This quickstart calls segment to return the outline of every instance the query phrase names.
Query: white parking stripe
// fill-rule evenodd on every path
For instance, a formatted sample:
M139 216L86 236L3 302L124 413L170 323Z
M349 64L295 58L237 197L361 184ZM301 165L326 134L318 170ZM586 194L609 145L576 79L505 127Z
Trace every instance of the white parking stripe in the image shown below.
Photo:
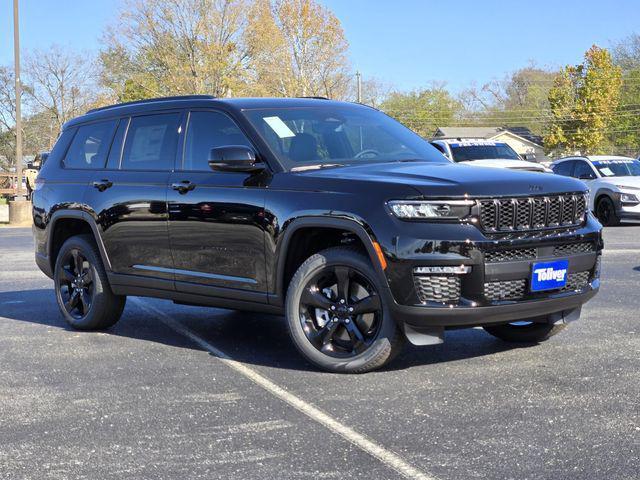
M341 436L345 439L376 458L386 465L399 473L406 478L416 480L437 480L431 476L416 468L396 454L373 441L340 422L304 400L290 393L251 368L231 357L201 337L154 306L138 298L132 298L132 300L144 310L152 312L167 326L177 332L187 337L207 351L219 358L222 362L278 398L282 400L317 422Z
M631 248L625 249L608 249L606 248L603 250L604 254L620 254L639 253L640 249Z

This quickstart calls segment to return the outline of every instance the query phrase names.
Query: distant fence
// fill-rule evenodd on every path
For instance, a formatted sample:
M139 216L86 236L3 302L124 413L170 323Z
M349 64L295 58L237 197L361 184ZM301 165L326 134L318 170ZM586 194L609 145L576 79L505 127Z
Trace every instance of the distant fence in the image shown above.
M6 194L14 195L16 194L17 184L17 175L10 173L0 173L0 195L8 195Z

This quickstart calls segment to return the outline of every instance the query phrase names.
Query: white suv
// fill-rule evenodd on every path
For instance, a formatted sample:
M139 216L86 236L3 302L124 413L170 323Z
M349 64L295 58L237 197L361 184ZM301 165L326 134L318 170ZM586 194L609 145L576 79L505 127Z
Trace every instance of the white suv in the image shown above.
M590 188L590 208L596 215L603 225L617 225L622 220L631 220L640 221L640 161L627 157L620 156L600 155L602 156L569 157L558 160L550 165L554 173L579 179L585 182Z
M430 143L440 151L446 158L453 162L486 167L504 168L518 170L549 173L551 171L540 163L525 160L512 148L506 143L481 139L459 138L454 139L442 139L432 140Z

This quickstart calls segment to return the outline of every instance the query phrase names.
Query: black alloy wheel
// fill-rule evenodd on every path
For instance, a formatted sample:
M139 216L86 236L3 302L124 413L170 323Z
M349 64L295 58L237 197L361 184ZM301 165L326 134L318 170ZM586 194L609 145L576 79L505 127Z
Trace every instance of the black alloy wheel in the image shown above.
M340 358L347 358L361 354L370 347L375 340L380 329L383 314L380 298L374 286L363 274L348 266L338 265L326 269L318 273L307 282L300 300L300 319L303 330L310 343L321 352L327 355Z
M405 337L392 316L382 291L384 276L379 274L366 253L354 247L331 247L311 256L299 267L289 284L286 299L286 318L291 339L298 350L308 361L325 370L342 373L364 373L381 367L392 360L402 349Z
M85 318L90 311L93 303L94 291L94 282L91 265L87 259L79 249L74 248L66 252L59 265L58 273L59 291L63 305L68 314L74 318L79 320Z

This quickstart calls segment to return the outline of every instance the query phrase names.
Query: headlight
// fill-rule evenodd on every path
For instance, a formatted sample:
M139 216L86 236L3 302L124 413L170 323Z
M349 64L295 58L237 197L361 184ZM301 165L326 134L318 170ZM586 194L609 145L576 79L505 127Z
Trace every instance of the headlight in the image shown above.
M395 216L402 219L458 219L468 217L471 213L471 207L476 203L470 200L455 200L413 201L402 201L401 200L388 202L389 207Z
M624 203L640 203L640 201L636 195L628 193L621 193L620 198L621 202Z

